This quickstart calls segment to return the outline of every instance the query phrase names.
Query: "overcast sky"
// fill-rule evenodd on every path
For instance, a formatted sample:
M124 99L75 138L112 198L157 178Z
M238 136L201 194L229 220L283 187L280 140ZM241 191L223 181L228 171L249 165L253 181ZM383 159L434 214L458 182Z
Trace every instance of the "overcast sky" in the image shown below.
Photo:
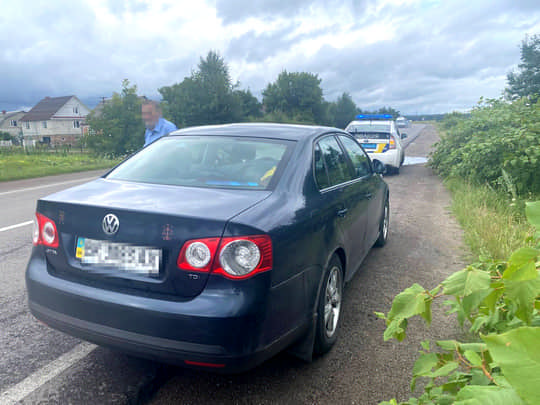
M335 100L342 92L349 92L359 107L366 109L389 105L405 113L434 113L470 109L481 97L498 97L506 84L506 74L519 63L519 45L526 34L540 34L540 0L337 0L180 0L164 1L154 0L22 1L0 0L0 109L12 110L32 106L45 96L76 95L93 107L102 96L110 97L113 91L119 91L124 77L137 85L140 94L159 99L157 88L182 81L209 50L217 50L229 65L232 78L261 98L261 92L282 70L314 72L321 77L326 100Z

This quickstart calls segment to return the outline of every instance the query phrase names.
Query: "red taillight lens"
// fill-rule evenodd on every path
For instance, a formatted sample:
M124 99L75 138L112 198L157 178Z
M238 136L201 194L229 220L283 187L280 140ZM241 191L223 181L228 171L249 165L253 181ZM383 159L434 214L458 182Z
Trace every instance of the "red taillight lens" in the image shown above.
M254 236L232 237L199 239L186 242L182 248L177 260L177 267L183 270L194 271L213 272L232 279L243 279L268 270L272 269L272 245L270 237L266 235L256 235Z
M220 238L206 238L204 239L199 239L186 242L182 248L177 260L177 267L183 270L193 271L208 272L211 270L213 260L219 244Z
M391 134L389 144L389 149L396 149L396 143L395 139Z
M42 245L54 248L57 248L59 245L59 241L58 234L55 222L42 214L36 213L34 221L33 236L33 245Z

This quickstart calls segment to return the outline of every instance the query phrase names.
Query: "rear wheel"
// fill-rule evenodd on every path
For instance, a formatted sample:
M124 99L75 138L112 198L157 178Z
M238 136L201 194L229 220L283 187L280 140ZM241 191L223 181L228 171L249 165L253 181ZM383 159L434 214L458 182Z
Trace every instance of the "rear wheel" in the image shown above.
M318 309L317 326L314 350L315 354L323 354L329 351L337 340L338 332L340 324L341 307L343 295L343 271L341 262L337 256L333 256L329 264L325 273L319 296Z
M387 197L384 207L383 214L379 226L379 236L375 243L375 247L381 247L385 245L387 241L388 237L389 221L389 202Z

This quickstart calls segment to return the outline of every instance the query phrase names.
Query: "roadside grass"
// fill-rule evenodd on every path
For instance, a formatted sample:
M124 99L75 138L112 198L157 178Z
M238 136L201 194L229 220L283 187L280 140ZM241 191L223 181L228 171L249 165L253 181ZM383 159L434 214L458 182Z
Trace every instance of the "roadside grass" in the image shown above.
M50 153L29 154L23 153L12 153L8 154L0 154L0 181L4 181L39 177L51 175L84 171L111 168L122 160L120 159L108 159L85 153L60 154Z
M471 184L462 179L454 178L445 179L445 184L452 194L452 210L464 230L466 243L469 247L474 257L486 256L495 260L505 260L518 248L523 246L525 239L533 234L533 228L527 223L524 213L524 201L511 202L506 195L487 186L480 186Z

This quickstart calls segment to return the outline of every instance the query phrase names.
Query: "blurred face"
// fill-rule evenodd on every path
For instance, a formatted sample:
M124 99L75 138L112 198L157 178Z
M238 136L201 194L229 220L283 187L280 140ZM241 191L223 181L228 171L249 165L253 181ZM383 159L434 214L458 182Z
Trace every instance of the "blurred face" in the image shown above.
M160 112L156 110L155 106L151 104L143 104L142 107L142 119L147 129L154 129L154 128L158 121L160 117Z

